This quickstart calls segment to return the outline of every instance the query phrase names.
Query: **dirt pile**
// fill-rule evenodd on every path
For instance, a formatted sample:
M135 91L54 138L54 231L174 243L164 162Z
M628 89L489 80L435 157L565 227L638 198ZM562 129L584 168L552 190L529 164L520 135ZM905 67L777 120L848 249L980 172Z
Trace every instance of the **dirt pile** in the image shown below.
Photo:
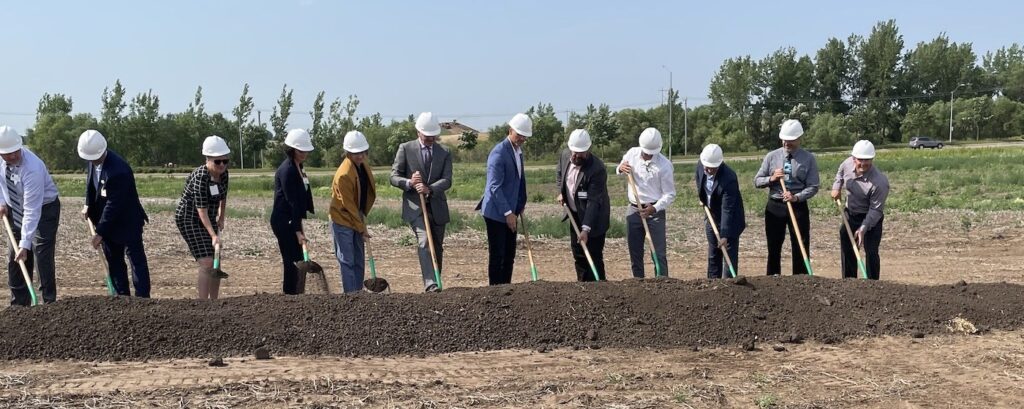
M1024 286L1007 284L958 284L928 287L879 282L803 277L751 277L742 285L729 280L680 281L669 279L599 283L542 282L480 288L454 288L433 294L382 294L288 296L264 294L206 302L194 300L149 300L96 297L71 298L52 305L29 308L8 308L0 313L0 359L138 360L164 358L243 356L263 346L275 355L300 355L379 356L522 348L543 350L559 347L651 347L743 345L757 337L759 344L766 341L797 342L804 339L835 343L851 337L944 333L952 319L962 317L981 331L1024 327Z

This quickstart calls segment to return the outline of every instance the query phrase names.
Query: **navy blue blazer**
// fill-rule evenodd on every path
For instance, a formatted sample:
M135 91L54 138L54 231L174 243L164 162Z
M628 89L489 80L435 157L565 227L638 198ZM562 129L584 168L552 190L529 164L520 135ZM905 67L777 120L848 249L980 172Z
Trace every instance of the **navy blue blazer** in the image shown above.
M270 219L272 225L284 227L296 232L303 230L301 221L307 217L307 213L313 213L314 209L311 188L307 189L299 168L292 159L286 158L277 169L275 175L273 208Z
M712 189L710 210L718 226L721 238L738 238L746 226L743 202L736 173L724 163L719 168ZM696 167L695 180L698 196L701 203L707 205L708 199L705 187L707 176L704 171L704 166L698 161Z
M487 161L485 189L483 193L483 197L477 207L484 217L497 221L505 222L505 213L510 211L517 216L523 212L527 200L526 191L525 169L520 177L515 156L515 151L510 141L506 138L491 150Z
M95 225L97 234L105 238L120 241L136 240L141 239L144 224L148 221L148 217L141 204L132 169L123 158L111 150L106 150L106 157L102 163L98 183L99 189L95 188L96 180L95 165L90 161L87 169L86 196L87 216Z

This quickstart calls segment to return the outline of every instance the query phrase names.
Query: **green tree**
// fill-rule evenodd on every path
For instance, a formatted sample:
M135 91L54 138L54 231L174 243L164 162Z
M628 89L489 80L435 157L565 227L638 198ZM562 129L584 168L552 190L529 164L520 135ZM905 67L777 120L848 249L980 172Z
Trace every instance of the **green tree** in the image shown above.
M967 88L961 88L961 92L982 86L983 70L976 65L977 57L973 51L970 43L959 44L954 42L950 42L946 34L941 34L929 43L921 42L912 50L907 53L903 60L906 73L904 77L907 85L903 88L911 95L920 95L924 97L919 100L929 104L948 97L951 91L959 87L959 84L965 84Z
M851 124L858 133L876 142L886 141L899 136L899 113L894 111L897 107L895 97L900 94L899 85L903 82L901 78L902 71L900 65L904 43L903 39L893 19L875 24L869 37L865 41L855 36L851 37L854 52L858 59L859 65L855 79L855 95L861 99L860 107L857 111L858 118Z
M465 130L460 134L459 138L460 144L458 147L458 149L466 151L470 151L476 148L478 141L478 133L474 131L469 130Z
M709 97L713 106L721 110L725 114L745 118L751 114L751 97L755 92L757 73L757 64L748 56L732 58L726 60L712 79L709 89Z
M260 151L257 147L249 143L252 138L252 134L247 131L251 129L251 116L255 106L253 99L249 94L249 84L245 82L238 104L231 110L234 118L236 130L241 130L242 136L241 146L239 146L239 159L241 163L240 167L245 168L245 161L247 158L252 161L251 167L256 167L256 153ZM200 134L199 137L205 137Z
M563 124L557 117L555 110L551 104L538 103L537 107L531 107L525 113L530 116L533 123L533 133L524 146L525 153L529 156L535 158L554 152L559 152L562 145L565 139Z
M273 141L277 144L283 143L283 140L287 132L287 125L293 104L293 90L288 90L286 83L283 87L276 106L273 109L271 117L271 123L274 134Z
M88 129L93 129L97 127L97 120L89 114L83 114L71 115L73 104L72 99L61 94L47 94L43 95L38 104L35 126L26 131L25 143L46 163L49 169L58 170L78 169L83 167L84 163L77 155L77 141L80 134Z
M852 89L851 78L854 62L852 55L844 42L834 37L829 39L824 47L818 50L815 57L813 94L814 98L819 100L817 109L826 112L844 114L848 112L850 107L844 100Z
M1008 47L1003 47L993 52L986 53L983 59L983 67L991 85L998 88L1001 94L1017 102L1024 102L1024 49L1017 42Z

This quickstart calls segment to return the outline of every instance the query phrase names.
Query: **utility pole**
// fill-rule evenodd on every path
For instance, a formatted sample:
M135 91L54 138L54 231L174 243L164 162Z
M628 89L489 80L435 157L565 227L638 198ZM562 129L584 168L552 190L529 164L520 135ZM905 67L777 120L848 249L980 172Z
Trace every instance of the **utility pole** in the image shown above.
M257 121L262 131L264 128L261 118L261 113L257 108L257 115L258 119ZM255 168L257 167L256 162L256 158L254 158L253 157L254 161L253 167ZM263 155L259 155L257 156L261 156Z
M949 130L949 143L952 144L953 126L953 97L956 90L962 86L966 86L966 84L961 83L951 91L950 104Z
M672 157L672 143L673 139L672 132L673 114L674 96L674 92L672 83L672 79L673 75L671 70L666 66L662 64L662 68L669 72L669 92L667 100L669 104L669 134L668 157L670 161Z
M684 97L684 156L688 155L688 114L687 97Z
M241 118L239 118L239 125L238 123L239 131L239 145L241 169L244 169L245 165L244 158L243 131L242 133L243 126Z

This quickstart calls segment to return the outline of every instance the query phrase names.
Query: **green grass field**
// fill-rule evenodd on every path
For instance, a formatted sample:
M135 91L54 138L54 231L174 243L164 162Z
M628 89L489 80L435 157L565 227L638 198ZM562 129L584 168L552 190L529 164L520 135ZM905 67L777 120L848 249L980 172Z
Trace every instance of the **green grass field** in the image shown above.
M965 209L979 211L1024 209L1024 149L1016 147L928 150L891 150L880 152L874 164L889 176L891 191L887 204L888 211L915 212L930 209ZM449 199L476 201L481 197L485 179L485 166L479 163L456 164L453 177L454 184L448 193ZM745 209L749 212L758 212L765 204L767 192L753 187L753 179L761 160L744 160L730 161L728 155L725 162L736 171L740 180ZM181 176L143 175L136 180L142 197L175 198L179 196L184 182ZM838 164L846 157L842 154L823 154L818 157L822 187L820 193L810 203L815 212L834 212L834 205L827 197ZM230 188L231 197L266 198L269 206L273 189L273 178L270 174L232 178ZM556 194L554 169L527 169L529 201L553 203ZM693 208L697 200L693 177L694 165L675 165L677 196L674 209ZM566 237L566 228L557 215L528 220L531 234L558 237ZM625 205L626 179L614 175L613 167L619 158L609 158L609 187L613 205ZM390 227L405 227L398 210L377 208L370 215L370 223L381 223ZM483 221L475 214L453 212L451 230L473 229L483 230ZM55 179L63 196L74 196L84 192L84 177L62 177ZM399 199L402 194L399 190L390 186L387 172L380 169L375 174L379 198ZM317 175L311 178L315 196L325 198L330 196L331 176ZM610 237L621 237L624 233L624 224L613 217ZM254 210L233 210L232 216L270 217ZM162 205L156 212L174 210Z

